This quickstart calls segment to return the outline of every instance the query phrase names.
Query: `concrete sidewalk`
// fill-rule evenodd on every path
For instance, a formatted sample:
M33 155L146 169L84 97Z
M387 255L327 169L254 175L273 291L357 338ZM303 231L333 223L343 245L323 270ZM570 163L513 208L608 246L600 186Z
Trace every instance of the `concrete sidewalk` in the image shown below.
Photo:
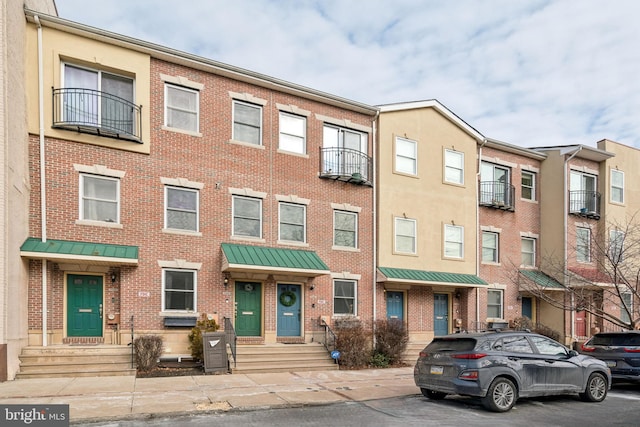
M419 389L414 385L412 367L399 368L356 370L306 371L278 373L209 375L154 378L138 378L131 376L24 379L0 383L0 404L70 404L70 421L140 418L153 414L157 415L182 414L194 412L219 411L325 404L343 401L358 401L419 394Z

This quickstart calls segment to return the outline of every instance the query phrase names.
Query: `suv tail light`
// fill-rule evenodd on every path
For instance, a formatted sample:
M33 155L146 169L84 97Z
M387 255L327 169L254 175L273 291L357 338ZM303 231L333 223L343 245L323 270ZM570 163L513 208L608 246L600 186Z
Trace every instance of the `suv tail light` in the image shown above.
M584 343L581 346L582 351L588 352L592 352L595 351L595 347L592 346L588 344L588 342Z
M465 353L463 354L456 354L451 356L452 358L459 359L480 359L488 355L484 353Z
M473 370L469 371L465 371L461 373L458 377L459 379L466 380L474 381L478 380L478 371L476 370Z
M428 357L429 355L429 353L422 351L419 353L419 357L424 358Z
M640 353L640 347L624 347L624 351L626 352L633 353Z

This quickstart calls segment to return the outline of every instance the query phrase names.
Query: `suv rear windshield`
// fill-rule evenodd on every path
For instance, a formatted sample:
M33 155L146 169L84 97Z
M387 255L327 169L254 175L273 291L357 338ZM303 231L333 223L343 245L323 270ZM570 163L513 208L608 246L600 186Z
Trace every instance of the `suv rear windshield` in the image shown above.
M634 333L630 334L618 333L620 334L610 333L606 334L595 334L591 343L592 345L607 346L640 346L640 334Z
M430 353L445 352L450 352L469 351L473 350L476 344L476 340L471 338L436 338L426 347L425 351Z

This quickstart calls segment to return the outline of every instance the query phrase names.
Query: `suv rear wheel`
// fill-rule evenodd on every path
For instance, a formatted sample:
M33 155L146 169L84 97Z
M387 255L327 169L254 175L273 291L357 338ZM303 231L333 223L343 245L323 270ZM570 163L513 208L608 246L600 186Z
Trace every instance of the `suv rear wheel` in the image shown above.
M517 391L512 381L506 378L496 378L492 383L489 388L486 396L481 399L482 403L486 408L495 412L505 412L511 409L514 405L517 399Z
M584 401L595 402L600 402L604 400L607 394L607 381L603 374L597 372L591 374L587 382L585 392L579 394L580 398Z

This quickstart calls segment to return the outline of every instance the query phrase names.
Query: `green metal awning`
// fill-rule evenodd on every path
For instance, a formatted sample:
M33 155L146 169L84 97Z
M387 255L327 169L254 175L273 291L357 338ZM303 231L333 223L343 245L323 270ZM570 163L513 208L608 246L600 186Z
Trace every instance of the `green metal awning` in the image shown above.
M277 273L285 273L299 276L314 277L331 273L328 267L315 252L311 251L234 244L224 243L220 245L223 253L223 271L248 271L272 274Z
M21 256L27 258L51 260L61 262L68 262L88 264L113 265L138 265L138 246L132 246L58 240L48 240L44 242L38 238L28 238L21 247Z
M378 281L410 284L428 286L439 285L459 287L480 287L488 285L486 282L476 275L446 272L439 272L396 268L384 267L379 267L378 269L382 276Z
M558 281L540 271L536 270L525 270L523 269L518 272L527 279L531 281L536 285L550 290L560 290L564 288Z

